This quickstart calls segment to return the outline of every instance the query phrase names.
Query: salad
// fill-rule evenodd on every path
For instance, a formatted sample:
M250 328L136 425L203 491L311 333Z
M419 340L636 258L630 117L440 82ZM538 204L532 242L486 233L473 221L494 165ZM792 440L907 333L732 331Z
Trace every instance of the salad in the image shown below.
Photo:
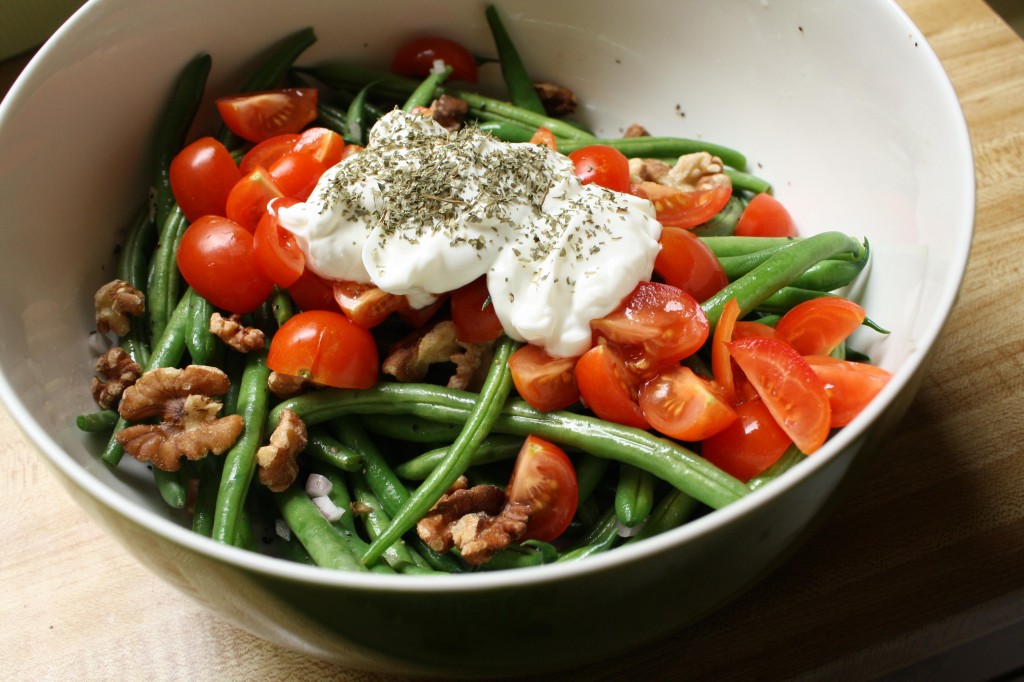
M493 6L486 10L509 98L501 101L473 92L483 60L445 37L416 38L399 47L389 68L377 70L336 62L297 69L292 63L316 39L310 29L291 35L237 93L216 99L221 131L186 140L203 93L211 57L202 54L185 66L157 135L152 191L121 243L117 277L95 293L97 332L116 342L99 353L92 389L100 411L79 417L80 429L110 434L101 460L115 467L125 454L150 465L163 500L189 517L194 530L221 542L335 569L418 574L498 569L574 560L657 534L751 493L812 454L862 410L890 378L847 344L864 325L884 334L859 305L837 294L861 273L870 256L867 243L835 231L801 238L789 213L736 150L702 141L652 135L636 124L621 138L600 139L573 121L576 96L562 85L533 82Z

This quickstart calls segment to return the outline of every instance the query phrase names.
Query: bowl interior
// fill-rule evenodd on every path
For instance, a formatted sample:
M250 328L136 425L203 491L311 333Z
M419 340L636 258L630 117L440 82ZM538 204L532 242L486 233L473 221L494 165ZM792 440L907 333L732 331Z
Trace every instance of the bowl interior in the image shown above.
M892 334L861 333L858 347L897 376L880 401L818 456L823 463L856 438L904 387L933 344L955 298L969 248L973 210L973 166L963 118L948 80L920 33L893 3L882 0L848 3L736 1L725 4L672 0L642 3L642 12L618 2L514 0L498 3L534 76L571 86L584 104L580 118L600 134L614 136L636 121L657 134L704 138L745 151L751 171L772 181L805 235L835 229L868 238L875 256L869 277L856 288L869 315ZM146 469L126 463L113 473L95 459L101 443L75 429L75 416L95 409L89 391L93 291L112 277L119 232L146 196L149 146L156 120L182 64L201 50L214 56L208 93L229 93L277 39L311 24L320 38L299 62L339 58L385 66L396 43L412 34L441 34L460 40L480 54L493 55L481 3L396 0L375 3L296 0L287 4L256 0L240 18L237 2L92 0L39 53L0 108L0 213L5 245L1 258L0 393L14 416L47 457L92 494L166 534L176 522L153 493ZM485 88L499 90L497 68L484 67ZM201 124L212 120L211 106L205 106Z

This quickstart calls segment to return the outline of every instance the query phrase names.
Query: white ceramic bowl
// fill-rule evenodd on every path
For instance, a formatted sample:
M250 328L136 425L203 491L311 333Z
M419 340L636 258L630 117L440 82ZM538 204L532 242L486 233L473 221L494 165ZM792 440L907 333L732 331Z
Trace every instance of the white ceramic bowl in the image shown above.
M181 65L200 50L215 57L208 92L228 92L276 39L309 24L321 40L300 59L303 64L339 57L384 65L397 42L413 33L441 33L484 53L492 52L481 3L420 0L249 2L206 0L93 0L42 48L0 108L0 221L5 246L0 255L0 359L3 401L73 496L157 573L228 620L280 644L356 667L405 672L494 675L557 667L607 656L701 617L754 583L803 538L855 466L905 410L918 384L921 368L954 302L968 254L973 220L973 165L966 129L954 92L926 41L896 5L885 0L850 3L787 0L622 2L510 0L499 5L535 75L571 85L585 104L583 118L610 136L636 121L659 133L701 137L746 151L753 171L772 180L805 234L834 229L869 237L876 257L860 297L872 317L892 330L890 338L865 335L860 346L896 376L877 401L809 461L761 492L655 539L571 565L437 579L337 573L287 563L215 544L188 531L158 500L142 467L107 468L96 459L99 443L76 431L74 416L89 411L91 293L111 276L114 242L146 188L145 167L155 120Z

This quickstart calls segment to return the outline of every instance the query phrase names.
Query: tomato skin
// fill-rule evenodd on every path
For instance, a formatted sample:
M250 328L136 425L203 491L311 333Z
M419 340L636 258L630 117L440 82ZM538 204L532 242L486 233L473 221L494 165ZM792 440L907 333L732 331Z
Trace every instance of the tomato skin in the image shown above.
M408 41L400 46L392 60L391 70L395 73L407 76L424 77L431 72L435 60L441 60L453 69L451 79L477 84L479 76L476 60L466 47L453 40L435 36L423 36Z
M598 337L618 346L635 346L641 348L649 360L656 364L676 362L690 356L701 347L709 335L710 326L702 309L694 298L682 290L667 284L652 282L640 282L618 308L602 318L592 321L591 326Z
M758 475L776 462L791 444L791 440L777 423L771 413L761 400L755 397L736 406L737 420L719 432L701 442L701 455L713 464L742 481L746 482Z
M682 289L699 301L705 301L728 284L728 279L721 263L708 246L690 231L682 228L668 226L663 228L659 239L661 249L655 260L654 271L667 283Z
M776 420L779 425L805 454L811 454L825 442L829 433L831 418L830 402L824 384L804 358L785 342L769 338L746 338L733 341L728 345L732 356Z
M661 372L653 379L645 383L639 392L639 405L644 416L652 428L675 439L692 442L703 440L724 429L737 418L736 412L712 383L698 376L688 367L676 365Z
M728 346L733 338L734 328L740 314L740 309L737 301L734 297L726 303L715 329L712 340L712 373L726 400L733 402L735 397L735 385L731 357Z
M267 212L267 207L272 200L283 197L283 193L268 171L261 166L257 166L254 170L239 180L232 189L227 198L224 215L250 232L255 232L258 223Z
M377 384L379 373L379 358L376 344L371 334L353 323L341 313L316 310L301 312L289 318L273 337L268 354L267 365L271 370L292 376L301 376L319 384L339 388L368 388Z
M268 168L278 159L285 154L294 151L296 145L302 137L298 134L290 133L275 136L267 139L253 146L243 157L239 164L239 170L243 176L255 170L257 166Z
M635 399L639 389L639 379L629 371L622 356L613 347L606 345L597 345L589 350L577 361L574 371L576 382L581 398L585 405L601 419L646 430L650 427Z
M822 355L811 355L805 357L811 367L823 382L828 395L831 409L831 427L836 428L845 426L856 417L885 386L891 378L891 373L881 368L863 363L853 362Z
M522 539L532 539L549 542L558 538L569 525L576 512L578 501L578 483L572 462L561 448L536 436L530 435L526 439L517 457L513 472L506 489L508 501L528 503L534 509Z
M268 170L271 177L279 188L283 195L301 201L308 199L318 180L328 167L310 154L299 152L291 152L285 154L275 161Z
M285 288L292 287L303 273L305 266L305 256L299 247L293 234L280 226L277 217L277 211L283 207L293 205L296 201L286 198L281 198L270 201L268 209L258 223L254 235L254 259L259 270L276 285Z
M203 137L187 145L173 158L169 168L169 176L172 192L185 217L190 223L205 215L225 216L225 208L230 191L241 178L241 173L225 146L212 137Z
M769 194L761 193L752 198L745 209L736 225L735 232L736 236L795 237L798 233L794 222L788 211L779 201Z
M513 382L519 395L531 406L541 411L560 410L579 401L579 391L576 385L574 371L577 360L571 357L553 357L542 348L533 344L526 344L518 349L510 356L508 363Z
M258 307L273 291L273 283L264 277L256 267L253 255L253 235L237 224L220 216L207 215L200 218L188 227L182 237L176 257L178 267L182 275L192 288L216 307L240 314L248 313Z
M455 325L458 340L468 343L478 343L494 340L501 336L504 329L489 300L490 294L487 287L486 276L482 276L451 293L451 310L452 320Z
M570 153L568 158L574 162L576 176L585 184L594 183L611 190L626 193L630 193L630 176L628 159L618 150L606 145L590 145Z
M332 130L322 127L312 127L302 131L294 147L293 151L310 155L329 169L342 160L346 144L342 136Z
M248 141L258 143L280 134L297 133L316 118L318 93L317 88L283 88L218 98L215 103L223 121L230 131Z
M720 212L728 202L732 195L731 182L716 185L707 189L689 191L649 181L644 181L634 188L633 192L648 197L656 209L656 218L662 225L689 229L705 223Z
M822 297L802 302L785 313L775 326L775 331L798 351L802 355L828 355L863 323L866 311L859 305L842 297Z
M733 339L760 337L771 338L784 341L781 335L772 327L761 322L744 320L736 320L733 331Z
M553 151L557 151L557 141L555 136L551 130L541 125L531 137L529 141L531 143L547 147Z
M409 307L406 297L385 292L372 283L360 283L348 281L334 281L333 286L334 298L343 313L358 326L364 329L369 329L380 324L394 313Z
M302 311L321 310L336 312L341 312L334 295L333 284L329 281L317 275L312 271L306 268L295 282L286 289L297 307Z

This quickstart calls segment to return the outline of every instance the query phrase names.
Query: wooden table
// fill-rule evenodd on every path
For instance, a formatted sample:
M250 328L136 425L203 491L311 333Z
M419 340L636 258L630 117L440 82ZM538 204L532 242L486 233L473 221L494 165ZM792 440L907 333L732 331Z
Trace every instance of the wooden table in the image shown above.
M559 677L585 680L693 678L698 679L863 679L901 671L896 678L983 679L1024 664L1024 320L1020 297L1024 282L1020 257L1024 218L1024 43L980 0L903 0L903 5L937 51L956 88L968 120L976 156L978 188L977 233L962 294L916 402L873 469L805 547L752 593L696 626L624 657ZM224 623L180 595L144 569L74 505L2 410L0 412L0 517L8 531L0 564L0 663L5 679L298 679L389 680L393 678L335 668L259 640ZM25 61L0 64L0 86L6 87Z

